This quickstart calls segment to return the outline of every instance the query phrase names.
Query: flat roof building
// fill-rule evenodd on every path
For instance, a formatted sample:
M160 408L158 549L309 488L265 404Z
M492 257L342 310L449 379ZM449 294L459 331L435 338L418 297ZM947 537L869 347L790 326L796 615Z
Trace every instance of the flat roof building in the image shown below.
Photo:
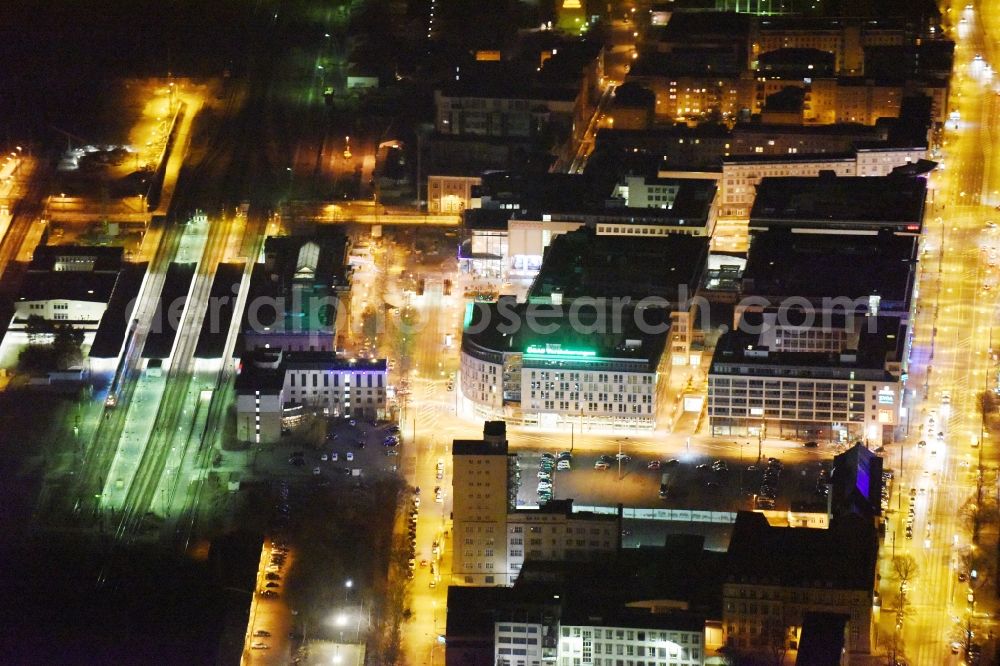
M385 359L349 359L328 351L306 351L284 352L280 348L247 353L241 360L240 371L235 384L237 399L237 437L238 441L264 444L278 441L283 431L293 428L300 423L308 410L331 416L384 418L386 411L387 365Z
M784 177L764 178L759 184L750 217L750 229L789 228L843 233L847 232L875 234L884 228L916 235L922 230L927 184L923 178L892 175L877 177L838 177L823 172L819 177Z
M36 316L51 324L68 324L82 330L96 330L111 300L123 268L123 249L118 247L60 246L43 246L36 248L27 269L27 274L14 305L14 314L9 328L13 330L24 329L29 317Z
M899 317L904 324L910 319L917 276L918 236L882 231L875 235L835 235L820 233L795 233L786 227L752 233L748 256L741 282L743 301L736 309L736 322L746 310L761 311L772 307L793 306L819 313L848 312Z
M526 561L539 560L584 560L608 555L619 548L620 525L617 517L586 512L574 512L572 500L551 501L538 508L516 508L517 478L517 456L508 452L504 422L487 422L484 426L484 437L480 440L454 440L452 448L452 495L453 499L452 584L512 586Z
M893 441L899 421L908 330L898 317L825 315L814 318L795 309L783 311L744 312L739 328L723 335L718 341L709 372L708 413L712 435L723 437L749 436L763 439L768 436L838 442L864 440L874 446Z
M512 298L502 298L496 303L473 303L461 347L461 395L473 412L484 417L546 427L575 423L582 428L615 425L619 427L651 428L655 425L658 370L670 355L664 355L670 329L670 311L659 307L639 308L631 304L600 301L581 307L565 304L518 303Z

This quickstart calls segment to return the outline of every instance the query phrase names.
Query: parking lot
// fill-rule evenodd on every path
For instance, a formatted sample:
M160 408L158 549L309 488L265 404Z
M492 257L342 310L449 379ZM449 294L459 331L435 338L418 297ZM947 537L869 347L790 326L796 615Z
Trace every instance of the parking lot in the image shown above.
M659 460L659 469L650 469L653 458L639 457L622 460L621 473L612 453L607 469L595 469L596 455L572 455L571 470L555 470L551 471L552 495L553 499L574 499L576 505L614 506L621 502L625 507L644 508L698 509L721 511L732 511L752 508L756 496L760 496L768 463L766 459L759 463L755 460L724 459L685 455L678 459ZM811 462L782 463L779 474L770 473L768 481L774 492L774 509L781 510L807 503L825 507L826 499L817 489L824 469L829 469L833 457ZM520 469L519 507L539 504L538 476L541 451L524 452L518 454ZM665 486L665 497L660 497L661 485ZM722 465L712 465L721 459Z
M384 441L397 432L391 423L383 421L374 423L368 420L351 420L339 418L325 419L314 438L307 439L288 437L277 444L257 452L253 465L255 475L276 476L289 479L315 477L324 481L338 478L371 476L395 473L399 463L398 446L385 446Z

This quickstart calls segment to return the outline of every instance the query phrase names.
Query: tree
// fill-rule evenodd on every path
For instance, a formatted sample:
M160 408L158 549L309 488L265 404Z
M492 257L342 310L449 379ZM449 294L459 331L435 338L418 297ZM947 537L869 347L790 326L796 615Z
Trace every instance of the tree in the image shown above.
M919 570L915 558L909 554L903 554L892 557L892 576L899 582L898 599L895 628L897 633L902 629L903 621L907 611L907 594L910 583L917 577Z
M55 328L52 346L55 355L57 366L62 370L79 364L82 360L82 354L81 349L84 338L83 332L67 324Z
M39 315L29 315L26 322L25 329L28 338L29 344L37 344L41 342L44 336L52 333L53 329L52 324Z

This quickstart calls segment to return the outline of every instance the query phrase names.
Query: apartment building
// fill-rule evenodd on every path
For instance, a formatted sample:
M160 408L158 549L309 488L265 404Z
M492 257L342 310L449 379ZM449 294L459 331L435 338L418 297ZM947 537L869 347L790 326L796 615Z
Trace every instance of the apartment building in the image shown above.
M926 147L894 147L886 145L875 145L855 148L851 153L801 154L796 152L785 155L736 155L723 158L719 198L719 216L740 219L749 219L757 188L764 177L817 177L822 171L831 172L839 177L868 176L886 176L899 166L916 163L926 157Z
M595 557L602 553L609 554L617 550L619 538L618 523L607 516L585 512L573 513L573 500L553 500L538 509L517 509L507 515L508 579L511 585L520 572L526 559L547 561L584 560Z
M237 437L239 441L262 444L278 442L283 431L295 427L309 411L331 416L370 418L384 418L386 411L387 366L385 360L344 358L332 352L287 352L277 349L246 353L242 359L236 382L237 406Z
M837 520L827 529L772 527L761 513L741 512L737 517L727 554L727 577L723 585L723 629L728 653L737 657L763 653L773 655L775 649L797 651L807 616L817 612L847 615L846 651L860 655L870 654L875 649L873 613L878 549L877 531L870 520L850 515Z
M516 455L508 453L504 422L486 422L483 440L455 440L452 447L453 463L453 585L513 586L526 560L582 561L608 555L618 550L620 526L617 517L584 512L574 513L572 500L551 501L541 508L516 509Z
M507 546L507 516L514 505L510 492L516 457L508 452L505 430L502 423L487 422L484 427L484 437L480 440L454 440L452 448L453 474L453 509L452 570L454 583L469 585L508 585Z
M894 20L874 20L866 21L831 18L774 17L761 17L753 23L750 46L752 60L763 54L781 49L817 49L833 54L835 71L840 75L857 76L864 73L865 47L903 45L907 40L905 26Z

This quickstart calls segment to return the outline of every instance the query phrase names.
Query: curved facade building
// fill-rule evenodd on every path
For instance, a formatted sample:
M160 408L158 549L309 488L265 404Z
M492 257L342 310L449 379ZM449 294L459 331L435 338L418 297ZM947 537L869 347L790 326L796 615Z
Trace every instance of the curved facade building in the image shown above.
M504 298L499 303L477 303L462 340L460 390L477 417L552 428L573 424L582 428L654 429L656 423L658 377L668 355L664 353L670 329L670 313L658 308L639 309L625 304L599 309L545 304L519 304Z

